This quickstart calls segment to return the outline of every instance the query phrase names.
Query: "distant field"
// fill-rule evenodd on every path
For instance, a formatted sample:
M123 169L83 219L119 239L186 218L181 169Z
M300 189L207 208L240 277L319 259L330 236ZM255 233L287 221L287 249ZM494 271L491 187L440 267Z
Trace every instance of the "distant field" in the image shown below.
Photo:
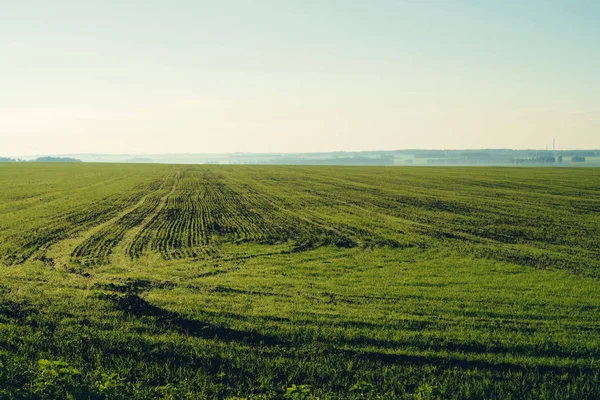
M0 398L177 399L181 398L260 399L435 399L440 398L533 399L594 399L600 392L600 169L574 168L347 167L6 164L0 170Z

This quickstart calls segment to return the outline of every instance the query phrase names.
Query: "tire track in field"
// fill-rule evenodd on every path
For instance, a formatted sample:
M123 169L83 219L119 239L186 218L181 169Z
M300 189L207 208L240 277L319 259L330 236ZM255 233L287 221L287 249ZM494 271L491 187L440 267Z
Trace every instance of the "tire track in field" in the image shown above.
M84 231L80 232L77 236L64 239L53 244L46 250L40 250L36 256L31 258L37 258L42 257L50 261L53 266L64 267L68 267L73 266L73 254L77 248L94 236L97 235L108 227L115 224L126 216L142 206L147 199L153 194L149 193L145 195L134 205L125 209L114 217L102 223ZM164 178L166 182L169 177Z
M169 192L163 196L154 211L147 216L140 224L127 231L121 241L115 248L113 254L114 256L119 257L130 254L131 247L137 237L154 221L157 216L164 208L169 197L173 195L175 192L179 181L180 173L177 173L174 178L173 186Z

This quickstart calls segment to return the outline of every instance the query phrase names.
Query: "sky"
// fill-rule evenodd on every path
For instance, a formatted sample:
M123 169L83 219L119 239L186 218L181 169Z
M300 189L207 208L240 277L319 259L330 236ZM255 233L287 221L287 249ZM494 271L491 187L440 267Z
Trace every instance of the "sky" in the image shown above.
M350 151L418 148L439 149L489 148L537 149L552 145L553 136L559 149L600 149L600 0L508 0L504 1L420 0L305 0L301 1L271 0L170 1L96 0L0 0L0 156L90 153L136 154L177 153Z

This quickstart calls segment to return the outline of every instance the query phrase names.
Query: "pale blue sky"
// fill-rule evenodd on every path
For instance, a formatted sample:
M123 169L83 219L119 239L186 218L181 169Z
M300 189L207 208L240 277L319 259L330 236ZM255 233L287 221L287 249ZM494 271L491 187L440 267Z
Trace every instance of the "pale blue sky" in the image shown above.
M0 156L51 153L105 152L110 153L215 152L287 152L421 148L542 148L556 136L558 148L600 148L600 1L494 1L400 1L382 0L360 1L253 1L235 0L213 1L55 1L0 0Z

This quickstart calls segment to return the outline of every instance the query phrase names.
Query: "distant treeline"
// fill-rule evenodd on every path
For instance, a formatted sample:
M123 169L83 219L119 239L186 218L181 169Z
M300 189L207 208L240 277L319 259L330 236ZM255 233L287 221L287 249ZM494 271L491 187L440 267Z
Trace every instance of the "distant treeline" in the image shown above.
M515 164L551 164L556 162L561 163L563 162L563 156L559 155L558 157L550 156L543 156L528 158L514 159L513 162ZM585 162L586 158L583 156L571 156L571 162Z
M312 152L300 153L232 153L210 154L199 153L175 154L108 155L104 154L69 154L62 157L45 156L30 161L8 158L0 158L0 162L50 162L57 163L94 162L146 163L203 164L308 165L375 166L408 165L517 165L525 164L540 165L559 165L563 163L578 163L591 166L600 166L600 149L586 150L556 150L473 149L451 150L404 149L404 150Z
M53 162L58 163L81 163L82 161L78 159L66 157L40 157L36 159L35 158L34 162L44 162L49 163Z
M510 150L493 150L489 151L475 150L449 150L429 151L417 150L413 152L415 158L446 158L477 159L481 160L500 157L505 157Z
M501 149L488 149L484 150L400 150L393 152L399 156L406 154L412 154L416 158L473 158L478 159L510 157L532 158L547 155L551 155L572 157L576 156L585 157L589 157L600 156L600 150L559 150L555 151L545 150L523 150Z
M39 162L70 163L80 163L83 161L78 159L66 157L40 157L30 161L13 159L12 158L0 157L0 163L4 163L25 162Z
M513 160L514 165L515 164L549 164L556 163L557 159L553 156L538 156L540 157L524 158L518 158ZM562 162L562 156L559 156L559 162Z
M502 164L509 163L513 160L501 158L477 158L461 157L459 158L436 158L427 160L427 164L432 165L475 165L498 164Z
M341 157L321 159L293 158L282 158L271 161L270 163L276 164L299 165L329 165L370 166L377 166L394 165L395 163L393 158L389 157L377 157L373 158L365 157Z
M425 158L428 165L492 165L506 164L529 165L547 165L556 163L558 164L563 163L563 158L570 157L570 162L579 163L586 162L586 157L600 156L600 151L594 150L576 150L554 151L545 150L541 151L529 150L514 150L502 149L496 150L492 149L490 150L414 150L411 153L415 159ZM403 151L399 151L395 153L399 156Z

